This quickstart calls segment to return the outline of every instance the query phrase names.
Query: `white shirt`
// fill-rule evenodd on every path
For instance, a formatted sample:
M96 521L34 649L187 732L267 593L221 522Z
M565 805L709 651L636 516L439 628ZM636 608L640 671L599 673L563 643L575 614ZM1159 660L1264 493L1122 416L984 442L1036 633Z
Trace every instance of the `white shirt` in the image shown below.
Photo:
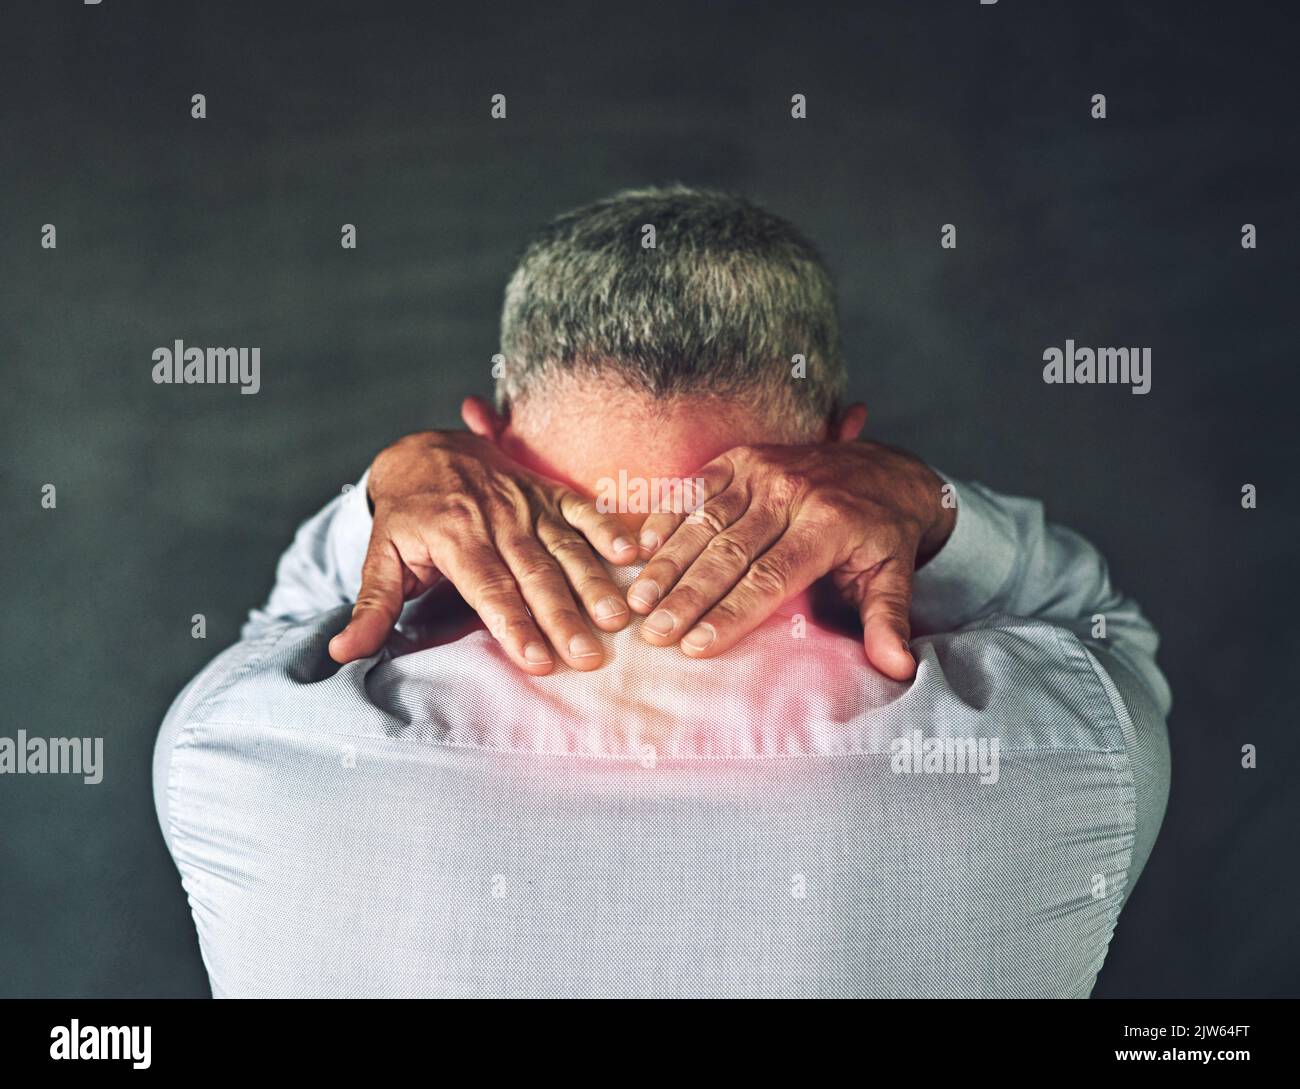
M912 683L891 682L867 665L858 635L823 617L808 594L791 601L733 650L707 662L643 643L633 629L601 635L608 662L597 672L525 676L461 607L437 592L405 609L400 633L381 654L339 668L325 650L350 613L370 527L363 482L304 524L282 562L267 606L253 614L240 643L222 654L177 699L159 735L154 788L163 829L189 895L214 995L1087 996L1122 906L1157 833L1168 785L1167 687L1153 659L1157 637L1134 603L1112 590L1102 558L1076 534L1044 524L1040 505L960 484L957 527L942 551L917 574L913 613L918 674ZM965 753L983 752L984 763L965 771Z

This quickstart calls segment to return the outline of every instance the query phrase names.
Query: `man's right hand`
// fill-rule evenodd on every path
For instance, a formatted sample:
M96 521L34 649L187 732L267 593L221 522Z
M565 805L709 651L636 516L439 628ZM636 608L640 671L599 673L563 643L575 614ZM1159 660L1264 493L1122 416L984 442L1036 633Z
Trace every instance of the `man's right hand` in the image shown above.
M380 453L372 464L368 483L375 521L350 624L329 643L329 654L341 664L378 652L396 624L404 604L446 576L517 665L530 674L545 675L553 669L556 654L575 670L595 670L604 658L583 613L605 632L621 629L629 620L629 610L599 556L619 565L637 561L638 548L616 516L598 513L594 504L563 485L530 472L507 457L494 444L468 432L422 432L405 437Z

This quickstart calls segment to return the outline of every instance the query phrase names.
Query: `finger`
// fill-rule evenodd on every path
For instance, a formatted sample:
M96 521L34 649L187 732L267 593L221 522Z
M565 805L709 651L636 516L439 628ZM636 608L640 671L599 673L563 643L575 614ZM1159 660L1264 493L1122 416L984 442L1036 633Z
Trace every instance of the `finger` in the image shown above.
M575 601L564 573L557 562L533 536L520 535L499 543L500 553L513 574L521 594L538 626L547 637L555 651L574 669L588 671L598 668L605 658L599 642L593 635Z
M672 535L685 519L688 512L671 510L653 513L646 517L640 528L638 542L639 551L638 558L645 560L650 558Z
M731 484L734 476L734 465L725 456L702 468L696 476L679 480L668 496L658 496L655 508L642 523L639 536L639 558L648 559L669 539L687 517L712 497L721 493Z
M860 610L864 631L864 646L868 662L891 679L902 681L911 679L916 673L916 663L909 649L910 627L909 614L913 567L909 560L896 556L885 561L867 583Z
M344 664L376 653L384 644L400 616L405 597L404 567L396 547L389 538L372 536L362 570L362 582L349 624L329 642L329 655L337 662Z
M739 488L728 488L705 502L690 513L667 541L660 547L628 590L627 601L632 610L647 615L671 590L713 539L741 518L748 507L748 496Z
M589 616L602 630L615 631L624 627L631 616L622 595L611 579L607 570L586 539L564 524L543 517L538 524L538 539L559 564L569 584L577 594Z
M439 567L516 664L527 673L538 676L550 673L554 665L553 654L529 612L515 579L493 547L486 541L467 542L447 540L435 544L435 557Z
M803 591L829 570L833 558L826 554L823 540L810 529L794 529L781 536L774 545L755 560L731 591L686 632L681 644L682 651L691 657L707 658L727 650L764 621L784 602Z
M572 492L566 492L561 496L559 504L560 513L568 524L585 536L604 558L615 564L624 564L635 562L638 557L637 545L620 519L612 513L601 513L594 503Z
M656 646L679 642L695 622L737 585L758 557L768 550L786 528L783 514L768 508L751 508L734 524L712 538L700 554L645 621L640 630L642 637Z

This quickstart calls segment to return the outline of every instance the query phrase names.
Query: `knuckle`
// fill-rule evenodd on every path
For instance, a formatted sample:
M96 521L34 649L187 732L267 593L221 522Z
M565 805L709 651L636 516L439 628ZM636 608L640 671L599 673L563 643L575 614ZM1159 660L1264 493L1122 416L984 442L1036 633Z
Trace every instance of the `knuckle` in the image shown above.
M449 497L436 509L434 523L449 531L465 531L478 528L482 522L482 514L477 505L462 497Z
M353 615L362 611L369 611L379 613L387 617L394 616L394 611L388 601L375 592L363 592L359 594L354 606Z
M362 566L362 593L376 582L389 581L389 574L391 559L388 553L372 550L366 557Z
M608 516L601 512L594 503L572 492L568 492L555 499L551 507L558 522L566 527L571 526L601 525Z
M546 610L544 617L547 626L570 630L584 627L584 622L580 615L570 606L560 606L555 608Z
M664 551L655 555L654 559L647 566L642 573L643 577L650 578L660 586L673 583L681 576L684 570L684 565L669 551Z
M871 596L872 611L881 614L887 614L895 616L906 615L909 607L909 596L901 590L894 588L876 590Z
M712 608L704 619L713 625L716 631L720 633L731 628L741 621L748 608L743 592L739 595L733 592Z
M480 576L475 583L480 600L484 602L493 602L512 607L517 600L518 588L514 578L505 573L493 572Z
M810 492L812 488L812 481L807 473L798 469L781 468L774 472L766 487L768 501L781 505L790 505L802 496Z
M536 537L524 527L512 524L504 528L498 527L494 535L498 551L504 556L521 559L532 559L540 551Z
M558 569L553 559L548 557L529 557L518 562L515 566L517 576L520 582L534 584L541 582L551 581L559 577Z
M504 512L511 512L516 510L527 501L519 481L512 476L493 471L480 485L479 492L483 497L484 501Z
M733 535L723 531L710 542L709 551L712 558L728 568L744 568L749 565L751 558L748 548Z
M575 588L579 596L585 601L595 602L599 598L611 595L618 596L618 591L611 581L598 571L588 569L575 578Z
M687 524L697 527L703 532L711 536L715 536L722 533L727 528L727 522L714 505L706 504L693 511L686 519Z
M552 556L561 561L567 558L586 562L590 554L589 546L582 538L572 535L563 535L553 540L548 546L548 550Z
M642 530L652 530L661 534L665 534L677 526L683 519L681 514L670 512L658 512L648 515L642 525ZM621 525L614 523L615 527L621 532Z
M761 557L749 569L745 580L749 587L761 595L768 596L784 594L789 584L789 576L783 565L775 561Z
M510 634L516 634L525 639L533 637L536 630L532 619L524 613L507 613L498 623L502 638Z
M660 606L680 619L689 615L697 615L703 611L706 603L705 596L701 591L699 587L688 581L678 585Z

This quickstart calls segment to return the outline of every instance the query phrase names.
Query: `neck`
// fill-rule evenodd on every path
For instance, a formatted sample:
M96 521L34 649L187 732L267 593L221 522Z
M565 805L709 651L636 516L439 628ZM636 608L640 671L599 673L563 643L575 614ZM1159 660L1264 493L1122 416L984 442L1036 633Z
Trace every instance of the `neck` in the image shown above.
M536 471L563 482L588 497L607 500L630 529L637 530L657 500L676 494L689 503L700 469L722 453L739 445L800 441L798 436L782 434L747 406L733 400L699 397L659 400L627 391L579 389L572 379L564 393L515 407L500 439L503 449L514 459Z

